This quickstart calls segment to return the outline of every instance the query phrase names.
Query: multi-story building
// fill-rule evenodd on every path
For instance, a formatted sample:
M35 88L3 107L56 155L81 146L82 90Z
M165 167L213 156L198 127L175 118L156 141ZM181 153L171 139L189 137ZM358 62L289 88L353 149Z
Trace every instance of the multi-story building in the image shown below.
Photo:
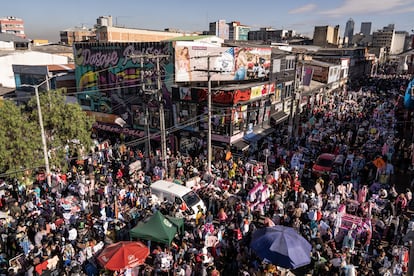
M126 123L123 127L100 120L94 125L95 129L121 133L139 140L137 144L145 142L149 132L153 148L159 147L160 115L160 102L165 102L165 124L168 129L167 146L173 151L189 152L196 149L206 141L208 125L206 118L208 87L208 68L211 68L212 109L212 145L233 146L240 150L246 149L249 145L245 140L256 141L275 129L270 126L284 122L288 118L294 93L295 65L295 55L279 51L268 46L243 46L239 47L218 45L177 39L171 41L144 43L74 43L74 52L76 63L76 76L79 101L84 110L121 117ZM128 53L146 53L141 57L136 57ZM108 116L94 116L99 119ZM101 56L99 61L93 56ZM163 55L158 60L156 55ZM161 96L166 101L159 101ZM105 63L99 62L104 59Z
M91 28L87 28L83 26L84 27L79 27L69 28L60 32L60 41L62 44L71 45L76 42L91 42L96 41L96 38L95 29Z
M342 44L347 45L352 44L353 37L354 33L354 27L355 23L353 19L351 18L347 21L344 33L344 43Z
M97 23L95 27L100 26L113 26L113 21L112 16L99 16L101 17L97 18Z
M251 31L249 32L248 36L248 40L255 41L260 41L269 43L273 42L274 43L279 43L286 39L291 38L295 35L295 31L293 30L283 30L281 29L277 30L272 28L268 28L266 27L264 28L260 28L259 30Z
M366 58L368 54L365 47L357 47L355 48L327 48L319 49L316 54L313 55L313 58L317 60L324 61L329 63L342 64L342 60L349 60L349 68L347 73L341 72L341 78L344 79L346 75L350 82L356 81L362 78L371 75L372 61Z
M372 22L361 22L361 26L360 31L363 35L367 36L371 35L371 30Z
M405 41L407 33L403 31L395 31L394 24L390 24L379 31L373 32L373 38L372 47L377 48L385 48L388 55L401 54L404 50Z
M232 21L234 22L228 23L229 27L229 40L248 40L248 34L251 28L249 26L241 25L240 22Z
M16 101L19 103L23 103L28 101L35 95L34 90L34 86L44 83L38 87L39 91L45 91L59 89L65 89L66 92L70 94L76 92L75 72L74 74L75 64L55 64L33 65L29 65L13 64L12 66L16 89ZM77 101L75 97L71 100Z
M339 24L334 27L326 25L327 26L315 26L314 30L313 41L313 45L324 47L334 47L339 45Z
M12 34L18 36L22 38L26 38L26 36L24 30L24 23L23 19L17 18L13 16L8 16L10 17L0 18L0 33L5 33Z
M62 64L66 64L70 61L67 56L62 56L54 52L42 52L35 50L38 47L29 47L30 43L30 39L26 39L10 34L4 33L0 33L0 50L2 50L0 56L0 86L11 87L15 87L15 81L12 66L14 64L27 65Z
M96 37L97 41L102 42L157 42L167 40L186 35L193 35L191 34L186 34L178 31L174 32L170 31L148 30L144 29L134 29L130 28L116 27L109 25L97 25L96 30Z
M223 39L228 40L229 38L229 26L226 22L225 20L217 20L219 21L209 23L209 35L214 35Z

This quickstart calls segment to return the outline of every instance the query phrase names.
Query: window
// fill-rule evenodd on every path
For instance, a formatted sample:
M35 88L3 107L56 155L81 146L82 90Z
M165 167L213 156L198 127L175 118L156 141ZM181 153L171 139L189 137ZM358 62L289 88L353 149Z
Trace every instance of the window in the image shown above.
M232 117L233 125L233 131L232 135L234 135L244 130L247 114L247 105L243 105L245 106L239 106L234 109L233 110L233 119Z
M284 98L288 98L293 96L294 89L293 84L293 82L287 82L286 84L285 82L284 93Z
M277 73L280 72L281 66L281 60L279 59L274 59L273 62L273 73Z
M222 108L224 109L213 109L212 114L212 120L211 122L213 127L212 132L214 134L222 135L226 136L230 136L230 126L232 122L232 110L227 108L226 109Z
M286 69L284 70L293 70L295 67L295 57L293 56L287 56L286 59Z

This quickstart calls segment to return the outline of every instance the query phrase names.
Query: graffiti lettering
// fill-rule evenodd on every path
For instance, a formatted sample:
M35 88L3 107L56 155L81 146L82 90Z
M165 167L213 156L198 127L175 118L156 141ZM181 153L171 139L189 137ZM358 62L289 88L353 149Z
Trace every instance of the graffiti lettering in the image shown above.
M135 49L133 45L128 45L124 50L123 55L124 57L122 65L125 66L130 59L133 63L134 64L139 63L142 55L141 51Z
M84 49L78 53L77 58L77 62L81 62L81 65L85 66L87 65L106 68L107 67L115 66L118 64L119 58L117 52L115 51L104 53L99 51L94 53L92 53L90 49Z
M143 59L143 64L156 64L156 57L159 56L164 55L169 52L168 51L167 49L160 49L155 47L151 47L139 49L135 49L134 45L129 45L124 49L123 54L124 57L122 65L124 66L126 65L128 61L132 61L133 64L141 63L141 59ZM168 58L164 57L163 57L159 59L161 60L168 60Z

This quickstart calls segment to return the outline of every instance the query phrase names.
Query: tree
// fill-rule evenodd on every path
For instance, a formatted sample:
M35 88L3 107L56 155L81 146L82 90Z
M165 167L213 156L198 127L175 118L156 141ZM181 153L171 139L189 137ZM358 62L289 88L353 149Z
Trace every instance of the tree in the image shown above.
M68 164L68 158L84 154L88 154L92 145L91 130L93 121L81 108L77 103L66 103L66 98L60 90L50 91L39 94L46 139L50 157L49 160L51 168L66 168ZM29 102L28 106L33 109L30 117L32 121L38 120L38 113L36 107L36 99L32 98Z
M27 114L23 113L21 108L19 107L13 102L9 100L2 100L0 107L0 172L5 173L16 172L16 176L20 174L21 170L38 167L44 164L42 152L42 147L38 121L29 121Z

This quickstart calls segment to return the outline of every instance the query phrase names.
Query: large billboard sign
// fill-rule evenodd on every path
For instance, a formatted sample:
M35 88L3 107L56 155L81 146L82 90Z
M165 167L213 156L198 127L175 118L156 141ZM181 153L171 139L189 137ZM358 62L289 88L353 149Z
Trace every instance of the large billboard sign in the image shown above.
M237 80L262 79L268 77L270 66L271 48L237 47L211 47L199 45L185 44L177 44L175 47L175 78L176 82L208 81L208 71L210 71L210 76L211 80L216 81L220 80L224 81Z

